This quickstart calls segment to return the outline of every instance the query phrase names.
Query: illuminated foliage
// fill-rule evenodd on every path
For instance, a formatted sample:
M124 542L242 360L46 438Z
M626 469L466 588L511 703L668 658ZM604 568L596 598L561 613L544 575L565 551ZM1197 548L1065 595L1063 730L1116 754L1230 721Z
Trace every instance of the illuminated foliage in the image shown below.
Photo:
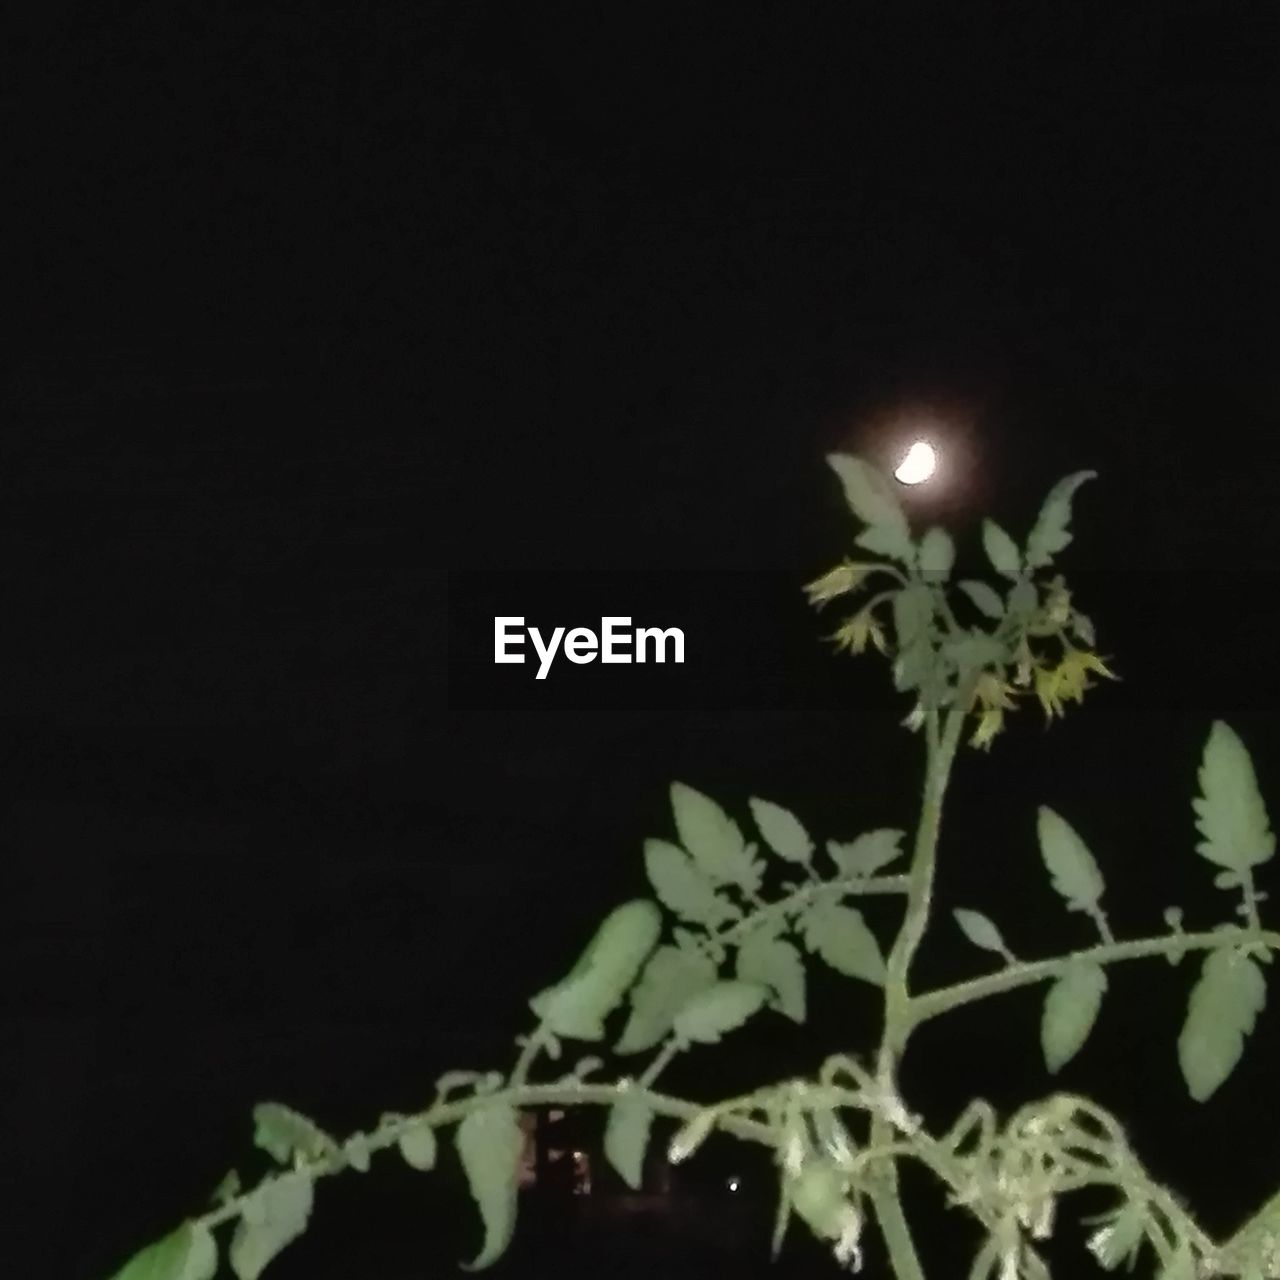
M1086 1188L1110 1190L1115 1200L1083 1244L1103 1270L1148 1261L1165 1280L1280 1277L1280 1195L1225 1240L1211 1238L1172 1193L1150 1179L1109 1112L1074 1093L1053 1093L1003 1118L978 1098L945 1128L911 1112L897 1087L898 1066L917 1027L931 1019L1024 987L1043 987L1039 1036L1047 1072L1061 1073L1107 1021L1108 966L1150 958L1200 957L1176 1051L1190 1097L1203 1103L1227 1083L1267 1002L1266 968L1280 936L1262 925L1255 872L1273 857L1275 840L1247 749L1229 725L1213 724L1204 748L1193 807L1200 855L1214 868L1214 886L1239 897L1233 920L1186 932L1179 907L1165 911L1165 933L1118 939L1104 910L1104 865L1069 820L1043 805L1035 816L1035 838L1051 892L1089 924L1097 940L1038 960L1015 956L994 920L967 905L950 911L983 968L974 976L928 991L913 982L913 958L939 913L933 896L939 829L947 786L962 742L988 751L1032 697L1051 723L1112 673L1054 560L1070 544L1071 501L1092 472L1078 472L1053 487L1024 543L988 518L979 538L991 574L953 580L958 548L948 532L933 527L916 538L891 482L864 460L837 455L830 460L859 526L852 543L875 559L845 559L804 588L811 604L852 609L833 635L838 651L882 654L925 754L920 811L904 820L915 836L886 827L819 841L789 808L756 796L725 806L683 782L671 786L671 830L644 842L635 898L609 914L568 974L529 1001L535 1019L509 1072L447 1072L433 1100L414 1116L384 1115L374 1128L339 1141L290 1107L268 1102L255 1109L255 1140L274 1168L246 1190L235 1172L222 1181L211 1209L134 1256L115 1280L213 1280L221 1246L237 1280L254 1280L308 1225L316 1183L394 1149L416 1171L435 1169L442 1134L450 1132L483 1228L473 1270L501 1258L515 1233L525 1113L540 1106L605 1108L604 1153L628 1187L641 1188L648 1152L689 1160L717 1130L770 1149L777 1172L776 1252L794 1217L830 1249L837 1264L857 1269L866 1230L879 1229L896 1280L924 1280L897 1186L900 1166L920 1164L979 1229L969 1280L1043 1280L1049 1273L1037 1247L1055 1232L1061 1198ZM711 1051L749 1022L779 1033L805 1021L812 963L872 986L884 998L879 1036L828 1057L812 1078L775 1083L717 1103L676 1098L654 1086L678 1055ZM612 1046L617 1073L595 1056L549 1072L569 1041ZM898 906L896 929L864 911L875 898Z

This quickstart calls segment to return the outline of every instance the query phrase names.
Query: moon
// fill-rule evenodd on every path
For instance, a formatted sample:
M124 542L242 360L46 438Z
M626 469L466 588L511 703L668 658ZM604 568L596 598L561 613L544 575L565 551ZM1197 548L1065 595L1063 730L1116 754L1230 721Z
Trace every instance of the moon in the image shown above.
M910 447L894 474L897 480L906 485L916 485L924 482L934 474L937 460L935 449L924 440L917 440Z

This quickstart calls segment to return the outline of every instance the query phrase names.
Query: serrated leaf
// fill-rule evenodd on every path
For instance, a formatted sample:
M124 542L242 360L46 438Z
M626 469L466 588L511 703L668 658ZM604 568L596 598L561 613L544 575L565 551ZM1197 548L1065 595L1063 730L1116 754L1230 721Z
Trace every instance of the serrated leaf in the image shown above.
M1095 860L1086 845L1073 828L1058 814L1046 806L1041 806L1038 812L1038 835L1042 858L1050 874L1053 887L1067 902L1069 909L1086 912L1095 910L1105 888L1105 883Z
M859 910L833 902L821 900L806 911L800 921L806 946L839 973L883 986L885 975L885 962L878 942Z
M970 942L981 948L1007 957L1009 952L996 925L986 916L974 910L960 908L954 910L953 915L958 925Z
M562 982L536 995L530 1002L531 1011L556 1035L590 1041L600 1040L605 1035L604 1020L622 1001L661 935L662 919L658 908L648 900L638 899L619 906L606 918L573 969Z
M1071 517L1071 501L1077 489L1088 480L1096 477L1097 472L1087 470L1074 473L1055 484L1047 496L1027 541L1025 563L1029 569L1046 567L1057 554L1070 544L1072 537L1068 529Z
M212 1280L216 1273L218 1261L217 1247L209 1230L204 1226L187 1222L168 1235L140 1250L114 1275L113 1280Z
M397 1145L402 1157L412 1168L422 1171L428 1171L434 1168L438 1153L438 1144L434 1129L428 1124L423 1123L410 1126L399 1137Z
M1260 968L1249 958L1226 947L1210 952L1205 961L1201 976L1190 995L1187 1017L1178 1040L1179 1062L1191 1096L1196 1101L1205 1101L1226 1080L1241 1058L1246 1040L1267 1000L1265 980Z
M657 897L667 908L684 919L711 927L715 927L735 917L735 910L729 902L717 895L711 880L699 870L683 849L666 841L650 839L645 842L644 853L646 872Z
M945 581L954 563L955 554L953 541L945 529L936 526L929 529L921 540L917 556L918 567L925 573Z
M1017 577L1021 569L1021 557L1016 544L1000 525L989 519L983 521L982 535L983 545L990 562L997 572L1009 578Z
M1080 1051L1083 1046L1097 1018L1107 986L1104 970L1096 964L1081 962L1070 966L1050 988L1046 996L1041 1023L1041 1043L1048 1071L1055 1073Z
M279 1252L305 1232L313 1202L313 1187L311 1178L297 1172L263 1184L246 1203L229 1248L229 1263L239 1280L256 1280Z
M465 1270L482 1270L499 1259L508 1247L515 1228L520 1162L524 1146L524 1136L515 1110L507 1104L495 1103L469 1113L458 1125L455 1141L472 1197L479 1209L484 1231L483 1245L473 1261L461 1264Z
M654 1046L671 1030L676 1016L688 1001L714 984L718 973L715 963L704 953L673 946L662 946L652 955L631 994L631 1016L616 1047L617 1053L628 1054L642 1052Z
M672 784L670 791L673 813L681 844L701 871L715 884L733 884L749 892L755 892L760 886L761 870L737 825L714 800L686 785L678 782Z
M844 876L872 877L876 872L902 855L901 842L905 833L897 829L877 829L861 835L851 842L828 841L825 850Z
M1217 865L1240 872L1267 861L1273 855L1275 842L1249 753L1236 733L1224 722L1218 721L1213 724L1205 746L1199 774L1201 796L1193 801L1197 828L1204 839L1195 847L1203 856Z
M957 584L977 609L989 618L998 620L1004 616L1004 601L998 592L987 583L977 580L963 580Z
M689 1041L710 1044L718 1043L723 1035L741 1026L762 1007L768 995L768 989L760 984L738 981L720 981L707 990L693 997L681 1010L675 1019L674 1030L677 1035Z
M888 534L898 534L909 543L909 532L907 520L890 480L879 470L857 457L837 453L828 456L827 461L842 483L847 503L854 515L866 525L881 528Z
M643 1165L654 1116L652 1109L640 1098L624 1097L610 1109L605 1131L604 1146L606 1157L628 1186L635 1191L640 1190L643 1179Z
M736 964L737 977L743 981L765 985L774 992L776 1006L783 1014L798 1023L804 1023L806 1011L806 994L804 965L798 950L789 942L775 938L764 932L758 932L748 936L739 949Z
M767 846L774 852L786 860L804 864L809 862L814 846L803 825L790 811L774 803L753 797L749 802L752 815L758 829Z
M336 1142L307 1117L283 1104L267 1102L254 1106L253 1115L255 1124L254 1145L265 1151L281 1164L290 1164L296 1154L308 1160L320 1159L338 1150Z

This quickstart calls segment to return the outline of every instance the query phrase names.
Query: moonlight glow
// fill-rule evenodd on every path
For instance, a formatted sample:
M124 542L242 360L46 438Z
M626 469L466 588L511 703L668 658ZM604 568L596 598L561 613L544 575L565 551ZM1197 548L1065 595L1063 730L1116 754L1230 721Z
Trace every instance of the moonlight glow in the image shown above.
M918 440L913 443L894 474L901 483L908 485L920 484L932 476L936 466L936 452L926 441Z

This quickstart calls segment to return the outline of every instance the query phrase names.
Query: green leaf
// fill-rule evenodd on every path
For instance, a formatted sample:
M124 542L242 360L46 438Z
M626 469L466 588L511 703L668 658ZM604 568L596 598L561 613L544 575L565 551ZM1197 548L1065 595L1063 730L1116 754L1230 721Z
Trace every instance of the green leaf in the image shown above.
M1036 522L1027 540L1025 561L1028 568L1032 569L1045 567L1072 541L1072 536L1068 531L1071 514L1071 501L1077 489L1088 480L1096 477L1096 471L1083 470L1072 474L1060 481L1051 489L1044 502Z
M1051 987L1046 995L1041 1024L1041 1042L1047 1068L1052 1073L1059 1071L1083 1046L1096 1020L1108 984L1103 968L1093 963L1081 962L1070 966Z
M847 503L854 515L866 525L882 527L888 534L897 534L909 543L909 532L907 520L889 479L879 470L857 457L837 453L828 456L827 461L842 483Z
M844 876L869 877L902 855L901 842L905 833L897 829L877 829L861 835L851 842L827 842L826 851Z
M1038 835L1042 857L1051 877L1053 887L1066 901L1072 911L1095 912L1105 887L1104 881L1096 862L1089 850L1077 833L1061 816L1046 806L1040 806L1038 813Z
M398 1148L403 1158L412 1168L422 1171L429 1171L435 1166L438 1150L437 1138L432 1127L427 1122L409 1126L398 1139Z
M715 1110L709 1108L699 1112L682 1126L673 1137L668 1147L668 1159L673 1164L677 1164L688 1158L698 1150L716 1126L718 1115Z
M253 1115L255 1123L254 1145L265 1151L281 1164L291 1164L296 1153L308 1160L322 1159L338 1150L336 1142L307 1117L296 1111L279 1103L268 1102L254 1106Z
M1178 1041L1179 1063L1193 1100L1204 1101L1226 1080L1241 1058L1246 1037L1252 1030L1266 999L1265 979L1257 965L1245 955L1226 947L1210 952L1205 961L1200 979L1191 992L1187 1016Z
M900 650L907 650L919 641L926 639L933 616L934 600L928 588L919 583L912 583L896 592L892 599L895 635Z
M962 681L967 681L969 677L1002 660L1005 654L1005 647L994 636L977 629L971 629L950 638L944 643L943 651L956 667Z
M471 1262L462 1264L465 1270L483 1270L499 1259L508 1247L515 1228L519 1167L524 1145L524 1136L515 1110L507 1104L495 1103L471 1112L459 1123L456 1133L456 1144L472 1196L480 1212L484 1230L484 1240L481 1250Z
M695 996L711 987L716 982L717 968L711 958L699 951L672 946L663 946L653 953L631 995L632 1012L616 1048L617 1053L628 1054L642 1052L656 1045L670 1030L679 1011Z
M358 1172L368 1172L371 1166L371 1151L367 1137L363 1134L355 1134L346 1141L342 1149L345 1157L350 1167Z
M804 1023L806 1011L806 993L804 964L797 949L789 942L772 937L767 932L757 931L745 939L738 952L736 970L739 979L769 987L774 993L776 1007L787 1017L798 1023Z
M679 847L662 840L648 839L644 846L646 872L658 898L667 908L684 919L710 927L714 927L734 918L736 913L732 905L717 895L711 882L693 863L689 856Z
M733 884L749 892L755 892L760 886L761 870L737 825L714 800L679 782L672 784L670 792L675 824L682 844L700 870L716 884Z
M1006 608L1009 617L1020 622L1028 621L1039 605L1039 591L1035 584L1028 579L1021 579L1013 584L1008 594Z
M984 549L993 567L1004 576L1012 578L1017 577L1021 569L1021 559L1019 551L1012 538L994 521L986 519L983 524L982 534Z
M1008 959L1010 953L997 927L988 917L974 910L961 908L954 910L953 915L958 925L970 942L981 948L1001 955Z
M531 1011L557 1036L592 1041L604 1038L604 1020L622 1001L661 935L662 919L658 908L649 900L637 899L618 907L605 919L570 975L559 984L536 995L530 1002Z
M132 1257L114 1276L112 1280L213 1280L218 1264L217 1247L207 1227L187 1222L165 1237L147 1246Z
M769 801L753 798L748 801L753 818L767 846L774 852L786 860L804 864L809 862L814 846L804 827L790 811Z
M807 910L800 921L806 946L838 972L878 985L884 985L885 963L879 944L859 910L828 901L819 901Z
M1205 746L1199 774L1201 796L1193 801L1198 830L1204 838L1197 846L1198 852L1215 864L1241 873L1272 858L1275 842L1248 751L1236 733L1224 722L1218 721L1213 724Z
M240 1280L256 1280L275 1257L290 1243L302 1235L306 1228L313 1203L313 1187L311 1179L303 1173L296 1173L262 1184L245 1204L230 1245L229 1258L232 1269Z
M674 1026L675 1033L687 1041L710 1044L718 1043L723 1035L741 1026L762 1007L768 995L768 989L760 984L737 981L720 981L707 990L692 998L677 1015Z
M1001 619L1004 614L1004 603L1000 595L987 583L976 580L964 580L957 584L978 610L991 619Z
M953 541L946 530L936 526L929 529L921 541L918 553L918 566L924 573L945 580L949 574L954 563L955 554Z
M611 1108L607 1120L604 1141L604 1150L609 1162L632 1190L639 1191L642 1185L644 1156L648 1145L654 1114L652 1110L642 1099L635 1097L624 1097Z
M916 550L906 526L900 528L896 525L874 525L865 529L854 538L855 544L871 552L896 560L905 565L913 565L915 557Z

